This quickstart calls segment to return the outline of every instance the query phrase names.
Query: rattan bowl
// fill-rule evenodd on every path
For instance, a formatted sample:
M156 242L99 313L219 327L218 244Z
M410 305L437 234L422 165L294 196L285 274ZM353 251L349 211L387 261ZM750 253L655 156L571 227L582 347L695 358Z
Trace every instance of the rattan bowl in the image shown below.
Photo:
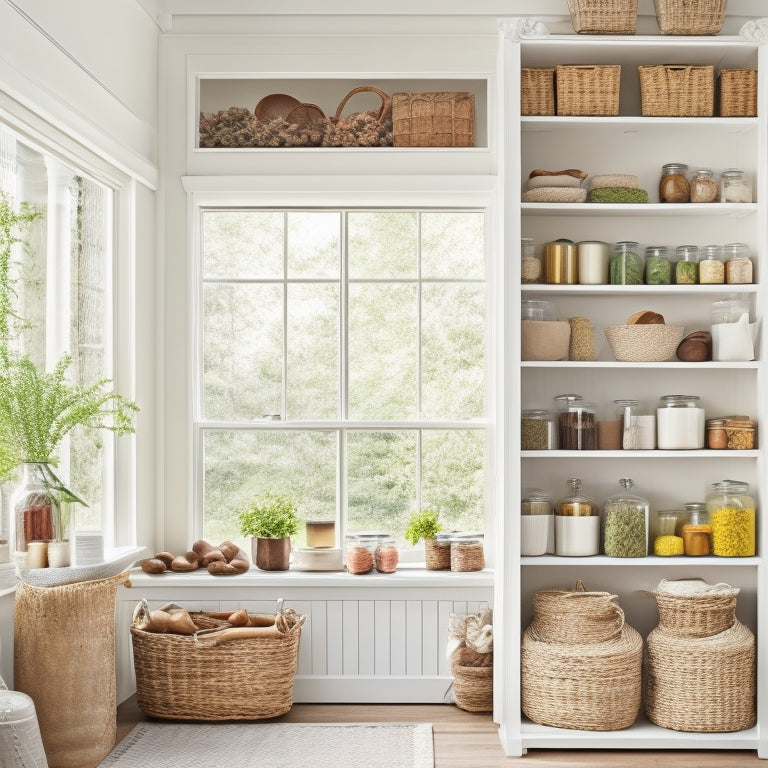
M684 327L658 324L646 325L619 325L606 327L604 332L616 360L622 362L661 362L674 357L676 349L684 334Z

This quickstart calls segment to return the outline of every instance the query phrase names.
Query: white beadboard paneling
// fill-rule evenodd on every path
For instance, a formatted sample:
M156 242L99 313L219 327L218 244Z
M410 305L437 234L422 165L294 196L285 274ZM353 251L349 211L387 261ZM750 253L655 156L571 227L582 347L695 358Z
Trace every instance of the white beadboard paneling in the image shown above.
M382 676L390 674L391 666L392 633L391 610L391 602L384 600L374 601L374 620L376 627L376 632L374 648L374 674Z

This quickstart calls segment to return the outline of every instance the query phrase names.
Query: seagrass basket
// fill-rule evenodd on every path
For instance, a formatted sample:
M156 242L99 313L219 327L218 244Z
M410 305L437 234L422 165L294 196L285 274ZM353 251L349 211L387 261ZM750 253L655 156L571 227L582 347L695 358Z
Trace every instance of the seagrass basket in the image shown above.
M682 638L694 638L711 636L731 628L736 622L737 589L729 594L672 594L659 591L655 593L659 616L658 629L669 635Z
M399 147L474 147L474 95L468 92L424 92L422 93L393 93L392 100L393 144Z
M617 603L617 596L607 592L589 592L581 590L573 591L554 589L543 589L536 592L533 599L533 608L534 616L530 625L534 633L544 641L566 643L573 642L576 638L582 643L598 643L613 639L619 635L624 626L624 615Z
M454 679L453 685L456 705L463 710L473 712L488 712L493 710L493 666L467 666L458 664L454 658L451 663L451 669Z
M450 541L431 538L424 540L425 557L425 565L428 570L450 570L451 566L451 546Z
M620 98L620 85L621 65L556 65L556 99L558 115L581 116L615 116L619 114Z
M617 361L626 362L662 362L668 360L674 356L678 345L682 339L685 331L684 326L673 326L658 324L625 324L614 326L608 326L604 328L604 334Z
M751 117L757 115L757 70L751 69L733 69L729 70L721 70L718 76L719 106L719 115L725 117Z
M727 0L654 0L655 10L659 30L662 35L717 35L722 28L725 19Z
M643 116L672 116L681 117L712 116L714 112L714 66L659 65L645 66L638 66L641 95L641 111Z
M209 721L265 719L285 714L292 708L294 677L296 673L301 627L307 617L288 610L277 615L278 637L258 637L231 639L216 643L200 642L196 636L149 632L131 627L138 705L146 715L157 718Z
M637 0L568 0L568 5L574 30L580 34L635 34L637 25Z
M553 116L555 112L555 68L522 68L520 73L521 81L521 114L530 116L537 115Z

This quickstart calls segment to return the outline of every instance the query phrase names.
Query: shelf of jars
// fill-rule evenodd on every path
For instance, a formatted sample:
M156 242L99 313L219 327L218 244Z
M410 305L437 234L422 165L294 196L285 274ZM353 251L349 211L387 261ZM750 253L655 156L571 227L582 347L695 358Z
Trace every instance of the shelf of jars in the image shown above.
M706 568L740 567L753 568L762 563L762 557L758 556L741 557L687 556L672 556L664 557L653 555L635 558L611 558L604 555L578 557L578 567L596 566L601 567L610 566L664 568L669 567ZM521 564L525 566L570 567L576 565L571 557L553 555L543 555L539 556L521 556Z

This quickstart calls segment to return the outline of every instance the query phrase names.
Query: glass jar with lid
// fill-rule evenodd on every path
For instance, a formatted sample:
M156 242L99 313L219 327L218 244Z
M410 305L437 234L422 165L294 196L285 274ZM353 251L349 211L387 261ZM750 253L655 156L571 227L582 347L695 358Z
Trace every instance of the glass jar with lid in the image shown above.
M727 557L755 556L755 502L749 491L749 483L731 480L724 480L712 484L710 492L707 494L706 503L711 529L713 555Z
M622 438L622 449L627 450L652 450L656 448L656 416L652 413L637 400L622 400L613 400L617 410L617 416L621 422Z
M672 265L670 259L670 248L667 246L649 246L645 248L645 283L649 285L659 285L670 284L672 281Z
M375 542L366 536L354 534L350 534L345 537L345 563L348 573L355 575L365 574L373 571L374 567L374 560Z
M678 527L684 514L681 510L668 509L670 510L658 510L656 518L654 545L654 554L658 556L676 556L684 554L684 541Z
M688 518L682 527L682 535L684 546L684 554L688 556L705 556L710 554L711 550L711 537L712 529L709 523L708 514L705 509L699 509L697 508L688 510Z
M549 284L578 284L578 265L576 245L570 240L562 238L555 241L546 243L544 247L544 268L545 282Z
M597 446L595 405L584 400L580 394L564 394L554 397L558 407L558 445L561 450L595 450Z
M713 171L710 169L699 169L693 174L690 186L690 202L695 203L706 203L719 202L720 192L718 185L715 180Z
M663 166L659 186L659 199L661 203L686 203L690 201L690 184L687 177L688 167L686 164L678 163L668 163Z
M374 567L377 572L382 573L395 573L399 560L399 553L393 536L389 535L383 535L376 540L374 555Z
M572 477L568 481L570 493L558 501L555 508L555 551L558 556L591 556L599 553L600 519L595 503L591 498L581 493L581 479Z
M521 450L551 450L557 448L555 417L553 413L545 409L526 409L521 412Z
M681 245L676 248L675 279L675 284L696 284L698 281L698 263L699 259L698 246L694 245Z
M603 551L607 557L643 557L647 556L649 501L630 492L634 484L630 478L620 478L619 483L623 490L606 501L603 510Z
M744 243L730 243L723 246L723 255L725 262L725 282L728 284L751 284L753 281L753 266L752 261L749 255L749 247Z
M609 267L609 274L610 284L617 285L642 285L644 280L644 260L637 241L620 241L615 244Z
M526 299L521 300L521 320L549 321L557 320L557 310L553 302L546 300Z
M656 410L657 422L657 448L664 450L693 450L703 448L705 443L705 410L699 403L700 398L696 395L663 395L660 400Z
M699 271L699 284L721 284L725 282L725 271L723 251L722 247L718 245L707 245L700 250Z
M749 203L753 202L751 183L743 169L727 169L721 172L720 179L720 201L724 203Z
M554 506L548 494L540 489L532 488L523 490L521 502L521 556L538 556L555 552L554 515Z
M543 267L541 259L536 253L534 239L523 237L521 241L520 255L521 261L521 282L525 284L538 283L543 283Z

